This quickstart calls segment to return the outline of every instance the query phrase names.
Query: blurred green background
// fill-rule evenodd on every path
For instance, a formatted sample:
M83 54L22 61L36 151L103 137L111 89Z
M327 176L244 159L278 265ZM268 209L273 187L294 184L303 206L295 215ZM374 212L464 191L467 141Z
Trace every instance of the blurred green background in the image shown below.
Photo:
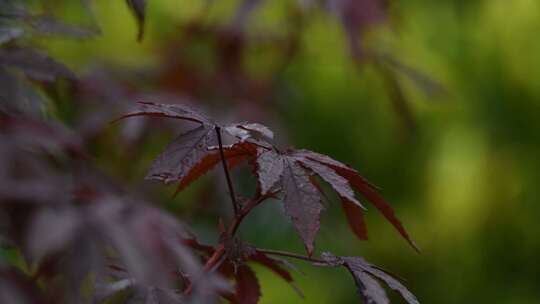
M331 196L317 245L319 250L328 249L339 255L360 254L406 279L407 284L423 303L538 303L540 299L540 237L540 199L540 77L540 2L536 0L438 0L392 1L389 24L374 31L364 41L367 45L384 50L444 85L444 93L427 95L406 77L398 79L417 128L409 129L394 106L380 73L369 62L359 68L352 64L343 32L336 20L321 12L312 14L306 21L300 51L277 76L270 121L259 121L274 128L287 144L324 153L351 165L380 187L423 252L419 256L406 244L374 208L368 208L369 242L357 241L349 231L340 207ZM178 31L189 20L206 9L203 1L149 0L146 39L140 44L135 41L136 25L123 1L95 1L95 16L103 32L102 36L86 41L46 40L39 42L47 47L53 56L83 74L97 62L121 68L151 68L161 64L164 47L177 36ZM287 284L266 270L258 269L263 292L263 303L353 303L358 302L354 285L348 274L337 269L317 269L298 262L305 275L295 274L298 285L306 295L302 301ZM243 227L241 235L261 247L302 251L301 241L280 214L278 204L266 204ZM151 159L171 137L156 132L153 139L140 146L142 155L136 163L122 163L124 148L114 144L114 136L105 137L95 155L99 163L115 175L127 179L134 185L140 184ZM190 223L203 239L212 241L216 215L186 217L185 208L200 189L211 181L205 179L174 200L169 199L172 188L156 187L164 205ZM292 1L273 0L258 9L249 27L249 32L266 31L279 34L286 31L287 9ZM273 48L255 47L248 50L245 63L251 76L264 78L271 72L277 56ZM204 16L208 22L221 22L234 11L236 1L223 0L211 4ZM188 56L202 66L212 70L210 47L204 42L177 56ZM78 21L83 14L78 1L55 1L64 16ZM239 186L248 194L252 185L242 181L242 172L235 172ZM229 111L227 100L208 103L208 108L217 107ZM228 207L226 199L210 202Z

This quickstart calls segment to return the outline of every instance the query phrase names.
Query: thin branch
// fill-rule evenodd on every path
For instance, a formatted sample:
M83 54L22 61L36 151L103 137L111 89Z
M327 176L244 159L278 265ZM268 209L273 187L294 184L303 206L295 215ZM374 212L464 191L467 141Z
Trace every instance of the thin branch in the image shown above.
M258 197L251 199L240 211L234 219L229 228L227 232L230 236L234 236L239 227L243 220L254 208L265 200L275 195L275 193L266 193L268 194L258 196Z
M328 262L323 260L302 255L285 251L272 250L266 249L261 249L257 248L256 250L259 252L269 255L273 255L285 257L293 258L310 262L318 263L323 264L328 264Z
M213 255L209 258L205 265L203 269L205 272L213 268L214 264L218 262L224 254L225 253L225 249L224 245L220 245L216 250Z
M215 263L214 262L214 266L208 270L208 273L212 273L218 270L221 266L227 259L227 257L228 256L224 255Z
M233 206L235 216L238 215L238 203L237 203L235 194L230 175L228 169L224 153L223 148L221 133L221 128L218 126L216 126L215 129L216 130L219 147L221 160L225 174L229 191L229 192Z
M255 207L266 199L275 195L275 193L269 193L264 195L261 195L249 201L235 216L233 220L226 233L230 236L234 236L243 220ZM218 248L214 252L210 258L208 259L203 268L203 272L211 272L216 270L223 263L225 254L226 252L224 244L219 244ZM192 283L189 283L183 293L188 296L192 291L193 287ZM316 262L315 260L312 261Z

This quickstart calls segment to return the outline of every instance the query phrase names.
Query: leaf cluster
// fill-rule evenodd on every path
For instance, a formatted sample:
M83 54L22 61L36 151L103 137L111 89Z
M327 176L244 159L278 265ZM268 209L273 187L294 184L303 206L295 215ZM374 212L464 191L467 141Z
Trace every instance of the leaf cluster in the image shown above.
M302 260L317 266L343 267L352 273L361 299L367 303L389 303L381 282L396 291L409 303L418 303L415 297L392 275L358 257L339 257L327 251L315 258L316 242L325 195L320 181L328 183L338 196L352 232L360 239L368 239L363 200L372 204L414 249L418 249L388 203L379 193L378 189L351 167L327 156L310 150L277 147L272 129L257 122L219 123L197 110L183 104L140 102L136 108L118 119L137 117L126 122L127 137L139 138L152 118L182 121L194 127L179 134L155 159L145 179L177 184L175 195L215 167L221 167L225 176L234 216L227 225L220 220L218 242L212 245L202 244L189 228L176 218L136 195L98 169L88 150L90 143L114 115L110 105L125 113L132 105L124 100L140 99L129 87L103 75L79 77L66 66L29 42L32 35L73 39L88 39L100 33L97 23L89 27L66 23L50 10L35 12L26 1L0 0L0 168L0 303L107 303L111 301L130 303L215 303L223 299L236 303L257 303L261 296L261 287L251 264L255 263L267 268L289 284L301 295L291 272L295 267L288 259ZM430 86L430 81L390 56L362 48L361 39L368 28L386 20L386 6L379 0L328 0L324 1L302 1L293 6L295 30L286 40L284 65L296 54L302 24L313 9L321 8L335 16L346 33L354 64L367 61L392 70L388 79L396 86L393 72L400 71ZM194 21L187 36L210 35L218 40L219 70L206 84L226 84L215 90L246 92L244 97L271 95L245 75L240 63L248 41L247 25L250 17L264 2L259 0L241 0L230 23L225 26L204 26ZM245 218L259 205L267 203L269 199L280 200L285 214L296 230L308 255L260 248L235 236ZM80 100L76 107L83 113L71 129L54 119L44 118L49 96L58 82L65 82ZM237 194L229 170L246 162L256 183L255 195L244 200ZM144 0L125 0L138 25L137 40L143 41L148 2ZM87 111L82 101L89 96L100 101L94 111ZM92 16L91 1L81 0L88 14ZM165 71L162 76L166 87L172 77Z
M355 196L355 190L363 194L416 250L418 249L388 203L378 194L377 189L354 169L325 155L308 150L280 149L271 143L275 134L266 126L256 123L235 123L222 125L213 121L202 114L186 106L142 102L139 109L125 115L119 119L140 116L159 117L194 122L200 126L179 135L156 159L150 169L147 178L156 179L165 183L178 182L176 193L222 162L226 174L235 215L229 230L221 229L222 239L217 248L200 245L195 239L190 243L193 247L212 255L207 259L206 268L214 269L227 277L233 276L237 283L236 296L224 294L227 299L251 299L247 303L256 303L260 292L258 282L253 272L245 263L254 257L268 256L255 248L247 245L234 237L237 227L254 207L262 203L269 197L281 198L285 212L296 229L306 248L309 260L313 254L315 239L320 227L320 215L324 208L321 204L324 194L316 176L329 183L340 198L352 230L360 239L367 239L367 231L363 217L364 207ZM418 303L415 297L393 277L387 274L383 275L361 258L338 258L329 253L323 253L322 265L344 266L353 273L360 293L367 303L388 303L385 292L372 277L381 279L392 288L398 290L409 303ZM253 175L257 180L257 188L255 196L242 205L234 193L228 170L243 161L247 161L251 166ZM231 137L231 145L224 146L222 141L222 133ZM274 261L270 269L278 267ZM249 287L249 291L241 290Z

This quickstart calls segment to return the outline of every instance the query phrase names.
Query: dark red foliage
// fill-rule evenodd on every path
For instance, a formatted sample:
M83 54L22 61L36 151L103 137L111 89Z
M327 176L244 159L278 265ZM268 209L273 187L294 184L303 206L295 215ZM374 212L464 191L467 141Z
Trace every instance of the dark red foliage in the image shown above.
M342 206L348 221L349 225L351 229L359 239L364 240L368 240L367 228L363 213L364 211L356 204L345 199L342 199Z
M236 238L226 238L221 241L224 243L227 258L227 262L223 263L219 268L219 272L228 277L235 277L241 267L245 266L247 262L253 262L267 268L291 285L296 292L303 296L299 289L294 284L294 279L288 270L283 267L284 266L296 269L287 261L271 257L252 246ZM213 255L217 250L212 246L201 244L196 238L189 238L182 241L185 245L208 256ZM238 301L238 288L237 295L227 293L221 294L227 299L233 301ZM254 280L257 277L253 276ZM251 284L254 285L253 281Z
M259 252L256 252L256 254L250 257L250 259L270 269L271 270L284 280L290 283L294 282L293 278L289 272L282 267L280 266L281 262L275 259L271 258L267 255L263 253Z
M419 251L419 249L409 236L399 219L395 215L395 213L390 205L378 193L376 188L364 178L355 170L348 166L330 158L327 156L305 150L301 150L299 154L302 157L319 162L319 163L324 164L334 170L338 174L347 180L350 186L351 186L356 190L364 195L383 215L398 231L409 243L415 250ZM356 210L356 214L361 214L360 211ZM352 208L348 208L345 210L349 210ZM358 224L354 224L355 228Z
M176 193L180 192L192 182L212 169L221 162L219 150L212 150L207 152L201 160L194 166L187 171L188 173L185 177L179 178L180 182L176 190ZM255 154L253 146L249 144L240 142L230 146L223 147L224 155L228 164L228 168L231 169L249 157Z
M172 118L177 119L191 121L198 123L211 125L212 123L209 119L202 114L194 110L189 107L183 105L173 104L161 104L149 102L139 102L139 109L131 112L125 115L118 119L118 120L135 116L144 116Z
M393 290L399 293L404 300L411 304L419 304L419 302L413 294L398 280L391 275L377 267L369 263L361 257L338 257L328 252L324 252L321 256L324 261L330 266L342 266L349 270L353 277L357 285L359 294L365 303L382 304L390 303L385 291L381 286L378 281L381 281Z
M304 158L299 160L304 166L315 173L332 186L332 187L338 194L342 199L355 204L363 208L363 206L355 199L354 192L346 179L339 175L331 168L324 165L320 163L313 161L309 159Z
M120 192L113 183L102 177L94 170L89 168L65 172L54 164L66 157L72 162L84 162L88 159L78 157L83 149L76 136L61 126L37 121L6 116L0 118L0 161L3 170L0 176L0 214L7 216L12 220L3 224L3 234L9 244L18 245L28 264L36 263L37 269L33 279L40 279L47 292L40 298L55 303L56 293L68 291L62 297L79 297L78 291L89 271L108 279L101 284L101 297L106 298L120 290L130 290L136 293L145 291L146 297L176 293L172 289L177 283L171 269L179 269L190 276L205 276L197 259L180 241L186 237L184 226L171 216ZM212 291L224 286L222 281L210 276L197 283L201 290ZM22 299L32 294L26 289L19 290L14 286L1 295ZM106 261L111 259L110 250L114 250L115 261L110 264ZM4 284L1 278L0 290L13 283ZM0 272L4 271L4 265L0 265ZM122 270L122 275L118 276L118 269ZM77 166L84 167L82 163Z
M152 165L147 175L146 179L156 179L168 183L175 181L182 181L192 174L196 176L201 174L192 173L198 167L204 164L212 153L217 155L217 151L209 151L208 147L217 145L217 137L214 128L203 125L180 135L170 144L166 148L156 159Z
M323 209L321 202L321 195L317 188L311 183L308 172L303 168L292 158L288 157L284 157L283 162L285 163L281 181L282 181L282 188L284 192L284 205L286 214L290 217L296 229L303 240L309 255L313 253L314 248L313 244L320 227L320 214Z
M355 196L353 188L361 193L382 212L387 219L416 250L416 247L389 205L377 192L376 188L360 175L356 170L325 155L306 150L289 150L282 152L267 141L273 139L273 133L267 127L251 124L234 124L224 129L237 139L237 143L226 147L215 147L216 138L213 127L219 132L221 128L218 124L208 125L208 119L193 119L196 112L185 110L182 106L152 104L152 110L147 110L128 115L157 115L200 122L201 126L178 137L158 158L150 170L150 175L166 182L176 180L180 181L179 190L218 163L220 159L216 150L221 149L226 160L237 156L255 157L255 173L257 177L260 195L265 195L271 192L283 192L284 209L305 244L309 257L313 253L315 239L320 227L320 214L324 209L321 203L322 189L313 178L315 174L331 185L341 199L351 230L361 239L367 239L367 231L363 216L363 207ZM254 260L270 268L287 281L291 279L289 273L285 271L273 260L250 247L241 245L230 238L223 243L225 255L235 270L228 268L222 268L222 272L229 277L234 272L237 282L237 295L224 295L232 301L250 303L255 303L259 296L258 284L253 274L243 265L243 261ZM388 303L384 291L373 277L383 280L392 288L397 289L411 303L416 303L413 296L389 276L366 263L360 258L333 258L353 272L360 293L367 303ZM193 248L210 253L208 248L192 242ZM238 266L242 271L242 276L238 276ZM245 292L243 296L239 300L240 291ZM239 286L244 286L245 290L238 290ZM220 250L215 249L214 256Z
M235 275L236 285L235 289L236 293L235 302L239 304L256 304L261 296L261 292L259 283L257 278L255 274L251 268L247 264L239 267Z
M150 169L146 178L159 180L167 183L179 181L176 193L182 190L192 182L216 166L220 160L220 149L222 149L229 167L233 167L251 155L255 155L256 147L254 143L258 142L260 136L272 136L271 131L263 125L246 123L238 124L233 124L223 127L213 122L208 118L196 111L186 106L175 104L160 104L144 102L140 103L140 110L134 111L123 116L119 119L138 116L161 117L179 119L199 123L200 126L178 136L156 159ZM234 144L227 146L219 146L217 133L223 130L236 139Z
M85 27L68 23L51 15L57 8L51 5L47 11L35 14L22 2L0 0L0 151L0 246L21 255L24 272L0 255L0 302L35 303L104 303L121 293L127 303L167 304L182 303L214 304L223 299L242 304L256 304L261 297L261 287L251 264L258 264L270 270L297 290L290 269L295 267L279 257L299 259L319 265L345 267L353 276L361 298L366 303L384 304L389 302L381 282L397 292L410 304L418 303L417 299L392 275L358 257L338 257L325 252L320 259L313 258L325 194L319 180L327 182L339 198L352 231L359 239L367 239L364 208L354 191L358 192L374 205L412 246L416 247L391 207L371 184L354 169L325 155L307 150L281 149L274 144L274 131L261 123L243 122L220 124L200 112L178 102L186 95L196 103L211 90L233 100L271 100L276 80L253 79L243 65L247 46L271 42L283 53L283 64L287 63L301 47L300 33L310 6L308 1L291 9L290 31L286 37L251 36L247 28L249 19L264 2L259 0L245 0L240 2L232 17L225 25L205 24L193 19L183 30L178 47L172 52L174 59L158 71L158 89L169 90L163 94L146 94L130 83L117 81L107 68L86 77L77 77L66 66L50 57L42 50L30 47L23 39L31 35L58 36L77 39L90 37L99 33L98 26ZM178 183L176 194L220 164L223 168L234 212L229 222L219 219L217 243L212 246L203 244L177 218L139 198L119 183L100 172L87 149L93 149L99 134L114 115L114 111L128 112L118 120L132 117L121 139L133 147L142 142L151 118L168 118L168 124L180 121L194 127L177 136L155 159L146 178L168 183ZM282 200L284 212L300 236L309 255L258 248L238 238L237 231L251 211L271 198ZM360 47L362 35L369 27L386 19L386 10L382 0L321 0L338 17L347 35L355 63L367 52ZM201 37L207 38L215 44L216 69L207 75L175 51ZM65 107L74 112L75 121L63 124L46 116L44 95L57 97L65 93L56 88L58 79L66 83L66 90L75 95L78 103ZM236 195L229 170L244 162L249 163L258 187L251 198ZM371 54L371 59L382 67L405 74L425 87L431 86L428 80L386 54ZM139 41L143 40L147 7L146 0L125 0L137 22ZM172 92L173 96L165 103L139 102L136 110L129 112L132 99L148 96L162 100ZM91 16L90 0L82 1Z
M257 171L259 187L262 194L266 194L280 182L283 171L285 166L279 154L273 150L268 150L259 148L257 160L256 162L257 166Z
M289 216L305 245L309 255L313 253L315 239L320 227L320 214L323 209L321 202L321 191L313 183L312 174L316 174L331 185L341 199L349 222L354 233L361 239L367 239L367 233L362 211L354 207L364 208L355 197L353 188L361 193L371 202L414 248L418 249L388 203L379 195L374 187L354 169L327 156L307 150L288 150L282 153L266 141L273 138L273 132L266 127L258 124L233 124L223 129L236 138L238 143L226 148L222 146L226 159L243 159L256 154L256 173L260 190L263 195L277 187L283 192L285 212ZM159 116L199 122L200 126L177 137L156 160L150 169L147 178L160 180L166 183L180 181L177 191L184 189L187 185L219 163L219 155L216 150L217 138L213 128L222 128L190 108L184 106L149 103L143 103L141 110L125 115L127 117L144 115L149 116Z

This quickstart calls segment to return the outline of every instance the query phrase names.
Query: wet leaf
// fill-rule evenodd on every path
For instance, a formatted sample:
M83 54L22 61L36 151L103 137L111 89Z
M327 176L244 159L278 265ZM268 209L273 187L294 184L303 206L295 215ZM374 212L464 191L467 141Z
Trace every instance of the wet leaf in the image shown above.
M207 117L185 105L173 104L163 104L148 102L139 102L139 109L131 112L123 116L116 120L116 121L127 118L137 116L143 116L158 117L171 118L190 121L197 122L197 123L213 125L213 123Z
M398 280L386 272L371 264L361 257L338 257L328 252L324 252L320 257L327 262L329 266L342 266L349 270L356 282L360 296L366 303L381 304L387 304L389 301L383 288L382 288L377 280L383 282L394 291L398 292L405 301L410 304L419 304L419 302L415 296Z
M325 165L333 169L339 175L346 179L350 185L357 191L363 194L363 196L379 210L383 215L396 229L401 235L415 250L419 251L418 247L410 237L401 222L397 217L393 209L390 205L377 191L376 187L359 174L356 170L327 156L307 150L296 150L293 155L297 157L304 157Z
M342 202L342 206L344 210L347 220L351 229L358 238L362 240L367 240L368 236L367 227L364 216L364 211L356 204L344 199Z
M251 268L247 264L239 267L237 272L235 276L236 282L236 293L237 303L242 304L257 304L261 296L261 292L259 283L257 278L255 274Z
M292 222L303 241L309 255L313 254L315 238L320 228L320 214L323 209L321 202L321 197L317 188L311 183L310 178L306 170L296 163L295 159L286 157L283 161L284 167L281 181L284 192L284 202L285 212L290 218Z
M332 187L339 195L343 199L353 203L363 208L363 206L355 199L354 192L346 179L336 173L331 167L325 166L320 163L304 158L299 161L309 169L318 175L324 180L329 183Z
M257 171L258 181L263 195L269 192L280 180L282 176L284 168L284 164L281 156L272 150L267 150L260 148L258 150L258 156L256 161L257 167Z
M176 194L181 191L194 181L212 169L221 162L221 157L219 151L220 150L212 149L194 166L187 169L188 173L183 178L179 179L180 182L176 190ZM228 168L231 169L251 156L255 155L255 147L249 143L246 142L242 143L238 143L231 146L223 147L224 156L228 164Z
M159 180L168 183L175 181L181 181L189 175L191 171L203 161L210 153L217 154L217 151L209 152L208 147L217 145L217 137L214 128L203 125L198 127L180 135L172 142L165 149L156 159L152 165L146 178Z

